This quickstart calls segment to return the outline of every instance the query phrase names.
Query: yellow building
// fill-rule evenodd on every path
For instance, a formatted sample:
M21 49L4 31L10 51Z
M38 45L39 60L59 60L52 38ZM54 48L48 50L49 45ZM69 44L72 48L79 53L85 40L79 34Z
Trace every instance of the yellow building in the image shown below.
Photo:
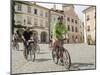
M95 44L96 38L95 39L96 35L95 32L96 34L96 7L95 6L91 6L89 7L82 12L85 14L84 28L85 30L85 43L91 44Z

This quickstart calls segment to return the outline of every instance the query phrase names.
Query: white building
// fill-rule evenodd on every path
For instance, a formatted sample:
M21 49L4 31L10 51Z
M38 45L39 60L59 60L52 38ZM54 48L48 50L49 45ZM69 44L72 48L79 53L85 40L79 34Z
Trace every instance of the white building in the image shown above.
M96 35L96 7L95 6L91 6L89 7L84 10L83 11L84 15L85 13L84 18L84 24L85 38L85 43L91 44L95 44L96 42L96 37L95 39Z
M48 22L49 18L48 15L49 17L49 10L47 8L37 5L38 4L22 1L15 1L15 10L14 14L15 26L17 27L20 26L21 28L21 29L25 27L27 27L32 28L30 29L37 33L38 37L38 38L42 44L43 41L44 42L48 42L49 40L49 30L48 32L49 28L48 29L49 25L49 20ZM15 31L17 31L15 30L19 28L15 28L14 32Z
M57 11L56 6L55 4L53 9L49 9L42 6L38 5L35 3L30 2L26 1L14 1L15 3L14 10L15 8L14 16L15 24L14 31L18 30L16 29L21 29L21 30L25 28L26 27L32 28L30 29L33 30L34 33L35 31L38 36L38 40L39 39L41 43L46 42L44 43L49 42L49 35L51 34L49 34L52 30L53 29L53 25L57 22L57 18L60 16L63 16L64 18L64 23L66 26L67 29L68 27L68 37L69 37L67 41L67 43L78 43L82 42L81 39L83 32L81 35L82 29L80 32L80 24L81 26L80 22L81 23L79 18L74 10L74 5L71 5L67 4L62 6L63 10L58 10Z

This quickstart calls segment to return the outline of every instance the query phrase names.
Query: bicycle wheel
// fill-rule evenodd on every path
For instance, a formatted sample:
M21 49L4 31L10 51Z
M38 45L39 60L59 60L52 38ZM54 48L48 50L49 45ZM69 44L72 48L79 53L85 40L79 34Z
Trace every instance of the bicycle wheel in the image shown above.
M71 65L71 60L70 55L67 49L64 49L63 56L63 63L66 69L69 69Z
M58 61L57 50L53 49L52 52L52 57L55 64L58 64Z
M13 40L12 45L12 49L15 50L16 50L16 44Z
M23 52L24 57L27 61L28 54L27 53L27 49L25 48Z
M19 50L19 44L17 42L16 46L16 50L20 51Z
M35 49L36 48L32 47L31 52L31 58L34 63L35 60Z
M40 53L40 46L38 45L37 44L36 49L37 53Z

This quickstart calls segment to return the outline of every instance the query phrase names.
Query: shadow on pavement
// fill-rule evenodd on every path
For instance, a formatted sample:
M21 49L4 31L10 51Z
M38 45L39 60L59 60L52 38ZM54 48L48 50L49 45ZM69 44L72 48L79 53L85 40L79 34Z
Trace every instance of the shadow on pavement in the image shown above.
M71 70L80 70L91 69L95 69L95 65L91 63L72 63L70 69Z
M48 54L48 52L39 52L41 53L37 53L40 54Z
M41 59L36 59L36 62L43 62L48 61L53 59L49 59L39 58Z

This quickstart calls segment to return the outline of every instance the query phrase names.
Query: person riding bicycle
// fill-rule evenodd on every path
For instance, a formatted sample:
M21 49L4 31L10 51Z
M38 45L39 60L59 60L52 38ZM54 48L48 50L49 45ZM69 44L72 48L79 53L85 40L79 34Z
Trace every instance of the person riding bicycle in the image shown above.
M58 17L58 21L55 25L53 29L53 48L59 47L63 46L63 41L60 40L66 39L67 28L66 27L63 22L63 16L59 16L61 17ZM62 60L61 61L62 63Z
M25 58L27 58L26 52L28 54L29 54L29 50L28 49L29 43L31 40L32 34L32 30L31 32L29 28L25 28L27 29L23 32L23 37L22 37L24 42L25 50Z
M34 32L33 35L34 44L37 46L38 42L38 37L36 32Z
M13 40L11 41L16 41L17 43L18 39L18 35L16 31L13 35Z
M13 45L15 48L18 43L19 35L18 34L18 30L13 34L12 43L13 41Z

